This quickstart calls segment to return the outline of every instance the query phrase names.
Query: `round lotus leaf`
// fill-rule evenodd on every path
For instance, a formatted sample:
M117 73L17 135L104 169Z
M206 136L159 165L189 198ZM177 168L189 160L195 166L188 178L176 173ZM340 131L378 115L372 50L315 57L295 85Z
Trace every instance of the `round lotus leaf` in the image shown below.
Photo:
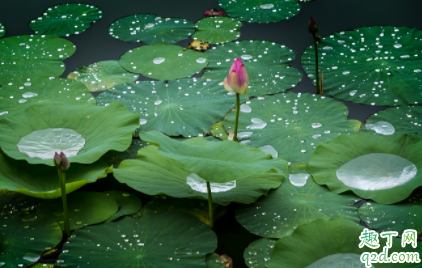
M276 22L288 19L294 16L299 13L300 7L296 0L246 0L241 1L219 0L219 5L227 12L230 17L238 18L242 21L246 21L250 23L263 23Z
M198 78L187 78L187 79L164 81L139 81L117 86L97 96L98 105L106 105L114 101L118 101L124 105L127 109L140 114L140 130L147 131L157 130L173 136L181 135L185 137L205 135L209 133L211 128L214 123L223 119L226 112L235 106L236 99L234 95L227 92L224 87L220 86L218 81L209 81L205 79ZM243 96L242 100L248 99Z
M34 77L59 77L65 70L65 65L63 61L74 53L76 49L72 42L52 35L23 35L21 36L14 36L6 38L0 40L0 85L4 85L17 80L25 80Z
M105 107L93 105L65 105L58 103L52 103L48 105L40 104L34 104L25 109L22 113L16 113L9 115L0 121L0 131L2 135L0 146L7 155L18 160L24 159L32 164L42 164L54 166L53 158L55 152L64 152L70 162L86 164L93 163L109 150L123 151L128 148L132 140L132 134L139 124L139 116L129 112L121 103L115 102Z
M70 229L73 230L82 228L88 225L96 224L105 221L118 211L118 205L114 198L106 193L90 192L76 192L71 194L67 195L67 202L68 208ZM56 200L47 200L39 205L37 210L37 214L48 218L58 223L63 230L63 205L60 198Z
M1 152L0 155L0 189L5 189L12 191L39 198L50 199L61 197L61 190L56 167L51 167L43 165L31 165L24 161L20 161L9 158ZM66 173L66 193L70 193L78 189L86 184L95 182L97 179L106 177L105 169L108 167L105 163L95 163L89 166L77 164L72 164L68 171Z
M142 42L149 44L158 42L169 43L176 43L185 39L192 35L195 29L193 24L190 20L179 18L164 18L151 14L137 14L124 17L113 22L108 29L110 35L115 38L123 41L138 42Z
M206 256L206 267L209 268L226 268L225 263L221 258L221 256L215 253L213 253Z
M362 205L359 209L359 213L362 220L370 227L380 232L389 231L397 231L401 235L405 229L412 229L417 230L419 234L422 230L422 216L420 212L422 209L422 197L421 193L414 193L407 199L397 204L391 205L378 204L373 202L368 202Z
M287 162L281 159L274 159L269 155L263 153L257 149L252 149L232 141L216 142L206 140L202 137L188 139L182 142L174 140L161 133L155 131L140 134L142 139L153 144L159 144L158 148L154 146L148 146L138 151L138 160L126 160L121 163L118 169L113 170L115 178L120 181L141 192L151 195L164 194L178 198L190 197L208 200L206 181L211 181L212 202L223 205L227 205L231 202L244 203L248 204L256 201L259 196L267 193L269 189L278 187L287 171Z
M134 81L138 79L140 75L129 73L119 65L118 61L111 60L109 61L103 61L95 63L69 73L68 78L78 81L82 82L91 92L102 91L112 87L118 85Z
M0 23L0 38L4 36L6 32L6 29L4 25Z
M358 208L352 205L359 200L353 195L338 195L331 192L326 188L315 183L308 173L304 170L296 172L290 168L289 181L285 180L279 188L270 192L267 196L261 198L252 205L238 207L236 211L236 218L239 223L250 232L262 237L275 238L279 238L291 235L294 230L300 225L309 223L319 219L341 218L345 218L353 221L359 224Z
M180 46L163 43L154 43L154 44L138 47L130 50L121 56L119 63L122 67L131 72L138 73L150 78L161 80L170 80L188 77L200 72L208 63L208 57L203 53L189 49L185 50Z
M195 25L196 31L192 37L195 40L205 41L212 44L225 43L238 39L241 36L239 31L242 26L241 22L233 18L223 17L209 17L199 20Z
M349 101L371 105L386 105L395 106L422 103L422 98L420 92L422 88L422 73L421 69L422 59L422 31L415 28L411 29L404 27L380 26L358 28L351 31L340 32L321 39L318 44L319 69L324 72L324 93ZM302 66L311 79L315 79L315 52L313 45L305 50L302 56Z
M224 124L224 120L221 121L216 123L212 126L212 127L210 131L212 135L222 140L227 140L229 135L228 134L225 130L224 127L223 122ZM241 108L243 104L244 105L243 103L241 106Z
M422 185L422 157L419 152L422 148L422 139L405 134L389 136L377 136L369 134L359 134L357 135L342 135L324 144L320 144L310 159L308 166L309 172L318 184L328 186L333 192L338 194L350 190L362 198L371 199L379 203L386 204L396 203L407 198L414 189Z
M15 111L20 111L32 104L39 103L58 102L68 104L95 104L96 100L90 93L83 84L69 79L61 78L36 77L26 80L18 80L5 84L0 87L0 115L5 115Z
M229 73L229 71L235 59L242 59L249 77L249 83L246 95L251 96L260 96L284 91L297 85L302 80L302 74L295 68L289 65L295 60L295 52L286 46L265 41L253 40L244 40L239 42L233 42L219 46L204 52L208 57L210 61L202 77L218 81L222 83Z
M167 212L155 212L146 210L138 220L127 216L117 222L109 222L101 225L91 226L75 232L64 246L60 261L68 267L83 267L94 263L99 267L109 268L120 267L123 263L125 267L138 267L151 268L155 267L166 268L187 268L206 267L205 255L214 251L217 245L217 238L214 232L206 225L200 222L191 215Z
M114 198L118 205L118 211L105 221L108 222L113 221L121 217L122 216L134 214L140 210L142 206L142 203L140 199L136 196L132 194L126 192L120 191L108 191L104 193Z
M255 267L260 268L264 268L268 267L268 263L270 260L272 251L277 240L265 238L262 238L251 243L245 250L243 255L247 266L251 268Z
M131 144L128 149L122 152L114 151L110 151L108 152L100 158L100 160L107 163L107 165L112 166L116 169L122 161L126 159L136 159L138 150L148 145L148 143L143 141L139 139L133 139Z
M358 133L360 125L360 121L347 119L348 109L344 104L333 99L324 96L306 93L296 93L290 92L288 93L256 98L241 105L238 128L238 137L241 142L249 146L259 148L275 157L280 157L287 160L293 164L301 163L306 164L317 146L333 139L340 134ZM235 117L235 111L229 111L225 117L224 124L226 131L234 131Z
M68 3L54 6L44 11L43 16L33 20L29 23L29 27L37 34L49 34L59 36L68 36L81 33L88 29L92 23L94 23L102 17L102 11L97 7L91 5L79 3Z
M365 132L372 133L376 135L408 134L414 136L422 138L422 124L421 120L422 116L422 106L398 106L400 107L388 108L382 111L378 112L371 116L367 119L365 124L362 124L360 132Z
M63 233L57 223L51 221L43 217L34 217L29 220L25 220L25 214L21 213L14 213L0 217L0 267L4 268L23 267L38 261L43 250L51 248L57 245L61 241Z

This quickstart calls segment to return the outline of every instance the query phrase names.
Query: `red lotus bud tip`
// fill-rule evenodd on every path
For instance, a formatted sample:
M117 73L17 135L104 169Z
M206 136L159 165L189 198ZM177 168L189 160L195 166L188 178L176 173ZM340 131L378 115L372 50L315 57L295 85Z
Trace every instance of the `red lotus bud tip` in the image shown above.
M70 166L70 163L66 156L62 151L60 154L61 164L61 166L60 167L62 171L67 171Z
M249 78L244 65L241 59L236 59L233 63L229 71L229 73L228 77L224 79L223 84L225 88L228 92L232 92L237 93L243 95L246 93L247 87L249 82Z
M319 27L318 24L314 18L310 17L310 19L308 23L308 30L311 34L315 35L318 31Z
M219 11L215 9L210 9L212 10L208 10L204 12L204 16L210 17L213 16L223 16L223 12L221 11Z

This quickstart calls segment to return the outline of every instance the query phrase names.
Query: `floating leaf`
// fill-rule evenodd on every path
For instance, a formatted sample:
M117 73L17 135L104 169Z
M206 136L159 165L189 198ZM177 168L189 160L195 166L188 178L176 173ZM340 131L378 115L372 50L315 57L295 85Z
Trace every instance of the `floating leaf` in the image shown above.
M252 147L257 147L268 153L286 159L294 164L302 163L306 164L317 146L334 138L340 134L357 133L361 123L356 120L347 120L348 109L344 104L333 99L318 95L306 93L296 93L290 92L288 93L256 98L241 105L241 115L239 116L238 137L242 143ZM226 131L234 130L235 116L235 111L229 111L223 123Z
M4 25L0 23L0 38L4 36L6 32L6 29Z
M420 91L422 90L422 73L421 68L422 60L420 52L422 48L422 31L414 28L383 26L357 28L351 31L340 32L321 39L318 43L319 68L324 72L324 92L337 98L358 103L374 105L389 105L393 106L400 105L417 104L422 102ZM314 46L309 46L302 55L302 64L311 79L315 79L315 55Z
M139 73L147 77L162 80L170 80L188 77L200 72L208 63L208 57L203 53L189 49L184 51L182 47L175 45L163 43L154 43L154 44L138 47L130 50L121 56L119 63L122 67L131 72L135 73Z
M361 128L361 132L365 132L372 133L376 135L408 134L414 136L422 138L422 130L420 120L422 117L422 106L402 106L400 107L388 108L382 111L378 112L371 116L366 120L366 124L362 124Z
M103 193L114 198L118 205L119 210L109 218L105 221L108 222L113 221L123 216L128 215L134 214L140 210L142 205L142 203L140 199L136 196L132 194L126 192L120 191L108 191Z
M25 80L34 77L59 77L65 70L65 65L63 61L74 53L76 49L72 42L52 35L24 35L20 36L14 36L6 38L0 40L0 86L18 80Z
M206 267L209 268L226 268L225 264L223 260L221 260L221 256L215 253L213 253L206 256Z
M147 44L159 42L168 43L176 43L188 38L195 30L192 22L186 19L178 18L162 18L152 14L137 14L124 17L112 23L108 30L110 35L115 38L123 41L138 42L143 42Z
M229 135L228 134L225 130L223 124L224 120L221 121L216 123L212 126L211 131L210 131L213 136L217 137L222 140L227 140Z
M105 162L109 165L111 165L115 168L117 168L122 161L126 159L136 159L138 150L148 145L148 143L143 141L139 139L133 139L131 144L128 149L122 152L114 151L110 151L108 152L100 158L100 160Z
M242 21L246 21L252 23L261 23L276 22L291 18L292 17L299 13L300 7L296 0L269 0L261 1L257 0L237 1L223 0L219 0L219 5L227 12L230 17L238 18Z
M109 60L111 61L103 61L95 63L74 71L69 74L68 78L84 83L87 88L92 92L98 91L102 91L117 85L126 83L134 81L138 79L140 75L129 73L119 65L118 61Z
M57 244L62 240L62 232L58 224L43 217L34 217L29 220L23 220L26 214L20 213L14 213L0 218L0 246L1 250L0 255L0 266L4 268L23 267L35 262L37 262L41 255L42 250L54 247Z
M49 34L59 36L68 36L81 33L88 29L92 23L94 23L102 17L102 11L97 7L90 5L78 3L68 3L54 6L44 11L43 16L37 18L30 22L29 27L37 34Z
M302 75L298 70L290 65L295 60L295 52L286 46L265 41L253 40L244 40L239 42L232 42L206 51L205 54L209 57L210 61L202 77L207 78L221 82L227 77L231 66L234 60L238 58L242 60L248 73L249 79L248 91L245 93L249 96L260 96L268 94L277 93L281 92L293 87L301 81Z
M210 228L190 215L167 212L159 212L145 211L139 219L127 217L117 222L109 222L101 225L91 226L75 232L64 246L63 254L59 257L67 267L83 267L94 263L99 267L109 268L119 267L123 262L126 268L142 267L179 268L187 268L206 267L205 255L214 251L217 245L217 238Z
M364 199L370 199L383 204L392 204L406 199L414 189L422 185L422 155L418 152L422 151L422 139L404 134L389 136L376 136L369 134L359 134L357 135L342 135L324 144L320 144L309 161L308 168L310 173L318 184L328 186L333 192L338 194L350 190Z
M11 214L17 212L22 212L30 214L34 212L40 201L40 199L35 198L22 194L15 192L4 190L0 190L0 215Z
M192 37L195 40L199 40L209 42L213 44L224 43L232 41L237 39L241 36L239 31L242 26L241 22L233 18L223 17L209 17L199 20L195 25L196 31Z
M24 159L32 164L42 164L54 166L53 159L55 152L64 152L70 162L88 164L96 161L109 150L124 151L129 147L132 139L132 134L139 124L139 116L130 112L119 103L115 102L106 107L91 105L75 105L51 104L47 105L41 104L36 104L29 106L21 113L11 114L0 121L0 131L2 135L0 146L7 155L18 160Z
M214 123L224 118L225 113L235 105L235 97L230 94L216 81L209 81L205 79L187 78L187 79L164 81L138 81L124 85L120 85L108 90L97 97L98 105L106 105L114 101L118 101L124 105L128 109L141 114L140 125L140 129L144 131L158 130L167 134L176 136L181 135L185 137L205 135L209 133L211 128ZM241 100L247 100L244 96Z
M278 240L263 238L253 242L245 249L244 253L244 257L247 266L251 268L253 267L264 268L268 267L268 263L270 260L271 254L273 250L275 244Z
M106 221L107 219L118 211L118 206L114 198L105 193L91 192L77 192L67 195L67 202L69 214L69 222L71 230L79 229L89 225L95 224ZM42 203L41 203L37 210L37 214L48 218L59 223L60 226L63 230L63 204L57 200L48 200Z

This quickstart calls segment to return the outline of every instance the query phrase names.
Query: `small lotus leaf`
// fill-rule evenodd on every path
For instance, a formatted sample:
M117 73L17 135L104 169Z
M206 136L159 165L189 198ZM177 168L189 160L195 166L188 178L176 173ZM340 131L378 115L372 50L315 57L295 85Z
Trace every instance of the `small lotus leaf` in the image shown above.
M225 131L223 123L224 121L223 119L222 121L215 123L212 127L210 131L212 135L222 140L227 140L229 135L226 131Z
M262 238L253 242L245 249L244 254L244 258L248 267L253 268L264 268L268 267L268 263L270 260L272 251L277 240L273 239L266 238Z
M209 17L199 20L195 25L196 31L192 37L195 40L205 41L212 44L225 43L238 39L241 36L239 31L242 26L241 22L233 18L223 17Z
M128 215L134 214L140 210L142 206L142 203L140 199L136 196L132 194L126 192L120 191L108 191L103 193L114 198L118 205L119 210L109 218L105 221L108 222L113 221L123 216Z

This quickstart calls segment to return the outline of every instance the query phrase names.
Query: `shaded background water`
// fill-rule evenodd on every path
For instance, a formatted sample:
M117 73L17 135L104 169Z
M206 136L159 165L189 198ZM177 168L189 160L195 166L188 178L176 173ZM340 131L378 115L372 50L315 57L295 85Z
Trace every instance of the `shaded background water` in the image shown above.
M307 29L307 25L310 15L316 19L320 27L318 34L324 37L338 31L343 31L360 27L383 25L414 27L422 30L422 1L418 0L317 0L312 2L302 3L300 13L288 20L275 23L263 24L252 24L244 22L239 40L249 40L254 39L271 41L283 44L291 48L297 53L294 66L304 73L300 63L300 55L312 42L312 38ZM208 9L219 8L217 0L110 0L87 0L86 3L100 7L103 12L103 18L93 25L85 33L68 37L77 47L76 53L70 58L65 60L66 70L61 77L65 77L73 70L102 60L118 60L121 55L130 49L144 44L138 43L124 42L113 38L108 33L107 28L114 21L122 17L133 14L146 13L156 14L162 17L178 17L188 19L194 22L204 17L203 12ZM2 0L0 4L0 22L5 25L7 32L5 37L16 35L33 34L27 24L33 19L41 16L44 10L53 5L79 1L53 0L16 0L12 1ZM224 253L232 257L236 268L246 267L243 258L243 252L247 245L258 238L245 230L234 220L234 211L236 204L228 206L228 214L217 221L215 230L219 237L218 253ZM343 101L349 109L349 118L363 121L370 115L387 107L362 105ZM301 82L294 88L287 91L315 93L315 88L305 75ZM94 188L102 187L109 188L113 187L112 180L105 180L99 184L87 186ZM186 47L192 39L187 39L176 44ZM139 80L149 80L141 75Z

